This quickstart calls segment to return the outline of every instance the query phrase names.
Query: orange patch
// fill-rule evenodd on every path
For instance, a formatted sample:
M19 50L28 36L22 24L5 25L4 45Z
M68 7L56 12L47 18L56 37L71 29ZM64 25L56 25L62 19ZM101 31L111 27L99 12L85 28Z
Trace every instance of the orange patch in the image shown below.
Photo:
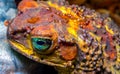
M60 51L62 58L66 60L73 60L75 57L77 53L77 49L76 46L63 46L65 45L61 46Z
M4 23L5 26L8 26L10 22L7 20L5 20Z
M38 7L39 6L37 2L32 0L24 0L20 2L18 6L18 10L23 11L27 10L26 9Z
M110 42L111 49L112 51L110 55L111 60L112 59L115 59L116 57L116 52L115 54L116 50L114 47L113 40L112 41L112 36L109 34L108 34Z
M107 36L108 34L108 38L105 38L109 40L109 45L108 46L109 48L107 50L107 54L108 54L110 59L112 60L116 59L116 54L117 56L116 49L114 47L113 41L114 42L112 39L111 33L110 35L108 32Z
M110 58L113 59L115 58L115 53L114 52L110 54Z
M94 30L94 28L89 22L87 25L83 25L83 28L90 30Z
M34 24L41 19L38 17L33 17L29 19L28 18L27 22L30 23Z
M33 29L31 33L31 35L36 36L52 36L56 35L56 32L53 25L48 25L44 26L46 25L40 25L42 26L38 26Z

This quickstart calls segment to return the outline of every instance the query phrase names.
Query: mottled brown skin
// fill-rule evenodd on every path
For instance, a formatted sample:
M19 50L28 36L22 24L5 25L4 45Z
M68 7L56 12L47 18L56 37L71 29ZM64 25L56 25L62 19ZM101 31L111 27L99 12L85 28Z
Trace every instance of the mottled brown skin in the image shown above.
M25 10L20 12L14 19L10 24L8 28L8 40L10 44L15 50L29 58L38 62L50 65L57 67L57 68L61 74L78 74L87 72L93 73L93 74L104 69L108 72L114 73L118 73L119 74L120 66L120 61L117 61L120 59L120 55L118 55L120 50L120 31L116 25L117 24L113 23L109 17L103 16L93 10L88 9L84 7L79 7L74 5L70 6L64 6L67 8L71 8L72 12L76 14L79 18L77 18L71 14L64 14L63 12L56 8L45 2L40 2L39 7L31 8ZM32 46L31 43L31 38L33 38L34 37L43 38L47 38L52 40L52 46L47 51L38 53ZM73 22L72 26L70 20L74 20L78 22ZM110 29L108 31L107 27L108 28ZM114 67L118 66L117 67L117 68Z

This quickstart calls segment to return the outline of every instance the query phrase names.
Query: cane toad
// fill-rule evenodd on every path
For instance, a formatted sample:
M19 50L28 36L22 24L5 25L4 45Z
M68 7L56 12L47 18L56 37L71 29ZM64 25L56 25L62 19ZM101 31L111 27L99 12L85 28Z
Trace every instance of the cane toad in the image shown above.
M53 66L57 69L60 74L74 74L89 73L96 74L96 72L104 70L113 74L119 74L120 72L120 31L118 27L109 17L105 16L103 16L93 10L90 9L83 6L59 4L50 2L51 1L45 2L42 1L38 3L34 1L33 5L24 6L24 4L18 7L19 11L16 17L9 23L8 28L7 34L8 40L12 48L21 54L37 62Z

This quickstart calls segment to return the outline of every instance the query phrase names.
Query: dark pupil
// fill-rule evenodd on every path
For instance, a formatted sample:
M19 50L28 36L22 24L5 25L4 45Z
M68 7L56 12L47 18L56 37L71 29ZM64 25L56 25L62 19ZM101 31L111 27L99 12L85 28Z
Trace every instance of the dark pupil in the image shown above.
M37 41L37 44L40 45L44 45L46 43L42 41Z

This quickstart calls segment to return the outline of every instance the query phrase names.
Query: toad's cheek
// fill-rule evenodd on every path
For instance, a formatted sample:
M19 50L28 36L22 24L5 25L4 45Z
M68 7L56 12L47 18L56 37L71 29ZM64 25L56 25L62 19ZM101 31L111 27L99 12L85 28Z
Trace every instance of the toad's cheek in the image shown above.
M77 54L77 47L75 46L63 46L65 45L61 46L59 50L60 52L61 57L65 60L70 61L70 60L74 60Z

